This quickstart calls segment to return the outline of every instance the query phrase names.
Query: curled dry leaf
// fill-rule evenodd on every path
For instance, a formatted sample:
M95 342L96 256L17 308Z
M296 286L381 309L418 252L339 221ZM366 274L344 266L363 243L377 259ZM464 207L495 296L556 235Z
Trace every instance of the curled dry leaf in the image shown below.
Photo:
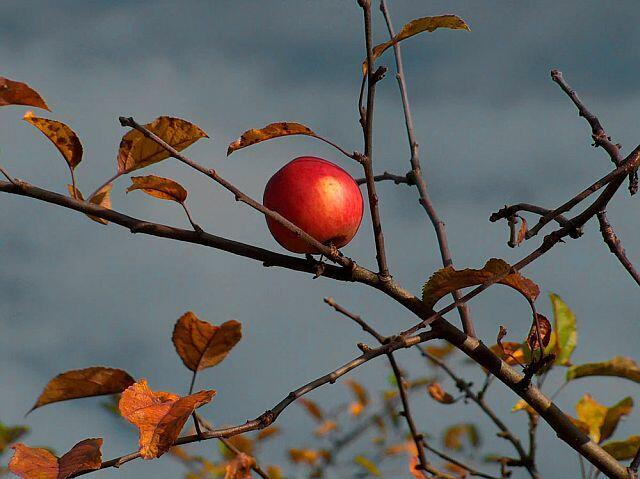
M635 361L627 357L617 356L608 361L593 363L588 363L576 366L572 366L568 369L565 380L570 381L578 378L592 376L613 376L628 379L640 384L640 369Z
M136 381L126 372L120 369L101 367L91 367L84 369L67 371L53 378L47 384L34 405L29 412L47 404L74 399L120 393Z
M333 431L337 429L338 425L336 421L330 420L326 420L320 424L314 431L314 435L318 437L323 437Z
M227 151L227 156L240 149L271 139L285 136L296 135L317 136L311 129L299 123L291 122L276 122L268 125L260 129L251 129L243 133L240 138L230 144Z
M432 275L423 288L422 300L427 306L432 308L442 297L458 289L489 283L499 277L503 278L497 282L511 287L519 292L530 301L535 301L539 294L539 287L530 280L524 277L519 272L509 273L512 267L502 259L491 258L482 269L471 269L457 270L451 266L441 269Z
M120 143L117 161L119 173L124 174L159 162L170 157L170 153L153 140L144 136L142 132L134 129L124 135ZM194 124L182 119L166 116L162 116L143 126L178 151L182 151L200 139L209 137L201 128Z
M324 420L324 415L320 407L313 401L309 399L303 397L303 398L298 399L298 401L314 419L320 422Z
M551 325L547 318L541 314L537 314L538 321L533 321L532 325L526 339L527 344L532 351L543 349L548 345L551 338L551 334L552 330ZM540 346L537 324L539 327L539 335L542 342L542 346Z
M0 106L19 105L31 106L44 109L50 111L50 110L45 101L38 92L34 90L25 83L14 81L4 77L0 77Z
M520 221L520 226L516 239L516 245L520 245L524 240L527 232L528 231L528 227L527 223L525 219L521 217L519 217Z
M373 61L380 57L388 48L406 39L423 32L432 32L439 28L444 28L470 31L469 27L462 19L455 15L447 14L449 15L432 16L415 19L404 25L402 29L390 40L381 44L377 45L373 48ZM367 74L367 61L365 60L362 66L363 74Z
M183 203L187 200L188 191L178 183L170 179L152 175L145 176L131 177L132 185L127 188L126 193L136 190L140 190L153 197L161 199Z
M104 208L111 209L111 202L110 193L114 183L109 183L100 188L88 201L90 203L95 204ZM83 196L80 190L72 185L67 185L71 197L80 201L85 201ZM99 217L91 215L85 215L94 221L104 225L108 225L108 221Z
M75 445L69 452L58 458L45 448L32 448L20 443L13 446L15 452L9 464L9 470L23 479L65 479L73 475L100 469L102 461L101 447L103 442L101 438L83 440Z
M159 457L170 449L190 415L199 407L210 402L215 394L214 390L206 390L183 397L170 393L160 391L156 392L150 389L146 380L142 379L129 387L122 394L119 404L120 414L139 429L139 453L145 459L151 459Z
M187 368L194 372L212 367L224 360L231 350L240 340L242 336L241 323L234 320L228 321L219 326L200 320L194 313L189 311L182 315L175 324L172 340L178 354Z
M77 135L70 127L63 123L58 121L37 117L29 110L23 117L23 119L37 128L52 142L65 159L70 170L73 171L82 160L83 148L81 143Z
M451 404L455 401L452 395L444 391L444 390L440 384L436 382L433 382L427 386L428 393L431 397L438 402L444 404Z
M251 479L251 469L255 466L256 462L254 458L244 453L240 453L232 459L226 467L224 479Z

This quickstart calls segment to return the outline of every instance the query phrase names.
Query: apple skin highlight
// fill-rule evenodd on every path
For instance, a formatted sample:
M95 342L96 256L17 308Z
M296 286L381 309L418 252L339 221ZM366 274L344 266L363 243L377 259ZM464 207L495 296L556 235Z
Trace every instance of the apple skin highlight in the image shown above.
M332 244L339 248L348 244L358 231L363 215L364 203L360 189L356 182L345 170L330 162L320 158L309 156L302 156L294 159L273 175L266 185L262 203L268 208L277 212L320 242L327 245ZM315 248L270 218L266 218L268 227L275 240L287 250L297 253L319 253Z

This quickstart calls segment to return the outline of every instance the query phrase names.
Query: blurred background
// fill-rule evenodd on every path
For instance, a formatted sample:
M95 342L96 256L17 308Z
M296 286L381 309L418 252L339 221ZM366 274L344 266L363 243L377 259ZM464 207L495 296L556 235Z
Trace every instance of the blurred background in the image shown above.
M188 309L216 325L233 317L243 322L244 338L223 364L200 374L196 388L216 388L218 396L200 411L215 424L237 424L271 407L293 389L357 356L356 341L372 342L360 329L328 308L321 299L329 295L387 335L416 322L400 307L368 288L262 266L250 260L201 247L136 235L114 225L103 227L78 214L22 197L0 196L0 422L32 427L28 445L47 445L62 453L84 437L105 437L104 456L110 458L135 450L138 435L99 407L100 397L50 405L23 417L49 379L62 371L97 365L119 367L147 380L154 389L185 393L191 378L169 343L174 321ZM247 129L282 120L301 122L350 150L363 148L356 104L364 51L361 12L355 1L61 1L8 1L0 2L0 75L30 84L43 95L54 112L47 116L68 123L80 135L86 154L77 172L80 189L88 192L114 173L120 136L119 115L132 115L142 123L167 114L192 120L212 136L187 150L195 160L212 168L258 199L268 178L291 158L310 153L338 163L358 178L361 170L321 142L302 137L274 140L225 157L227 144ZM490 224L488 215L506 204L525 201L547 207L557 206L612 169L606 152L591 147L590 130L564 93L550 80L549 71L558 67L626 154L639 143L637 113L640 108L640 50L632 47L640 17L638 1L493 2L453 0L424 2L389 0L396 29L419 16L454 13L467 20L472 32L438 30L403 42L405 67L424 170L434 203L446 223L455 265L479 268L491 256L515 263L539 244L538 238L516 249L507 248L507 223ZM579 333L574 363L605 360L615 355L637 356L638 288L602 242L594 221L580 240L568 240L525 270L541 287L539 311L551 316L548 292L558 293L576 313ZM395 279L416 294L431 273L441 267L435 237L413 189L386 182L378 185L389 260ZM197 222L212 233L280 251L260 216L205 178L172 160L144 170L178 180L190 190L188 203ZM0 162L15 176L45 188L65 192L68 170L50 142L21 119L24 108L8 107L0 111ZM409 156L399 94L392 74L377 87L374 170L407 173ZM415 394L414 407L419 425L438 444L445 425L471 420L478 425L484 444L476 459L487 453L511 454L510 444L495 438L495 427L471 404L439 405L422 391ZM469 304L481 339L492 344L502 323L517 340L529 331L528 305L509 289L496 287ZM286 466L287 447L317 446L312 422L301 407L292 404L277 421L284 431L259 454L260 462L285 465L289 477L305 477L305 468ZM113 207L138 217L185 227L188 223L177 206L136 193L124 196L129 181L123 177L113 188ZM569 413L585 391L607 406L637 391L636 384L611 377L572 381L556 400ZM576 477L579 470L577 455L543 422L540 427L540 466L542 477ZM631 260L640 265L638 200L622 190L610 205L609 216ZM96 477L181 477L185 468L165 457L95 473ZM486 397L513 430L526 436L526 416L509 412L517 397L495 383ZM381 359L358 369L356 376L374 398L389 387L387 364ZM376 266L370 222L365 220L357 237L344 251L369 268ZM340 383L314 391L310 397L327 409L349 400L347 387ZM354 453L373 451L367 435L339 458L345 467L328 471L328 477L352 477ZM397 357L412 379L425 374L423 360L408 350ZM456 355L451 358L469 380L482 384L483 371ZM638 433L638 414L634 411L619 429L616 438ZM380 468L387 477L408 477L404 459ZM387 40L383 19L375 8L375 43ZM546 381L544 391L553 393L564 379L560 369ZM205 453L218 448L211 442L191 449ZM394 67L391 49L379 63ZM354 423L346 417L341 425L346 432Z

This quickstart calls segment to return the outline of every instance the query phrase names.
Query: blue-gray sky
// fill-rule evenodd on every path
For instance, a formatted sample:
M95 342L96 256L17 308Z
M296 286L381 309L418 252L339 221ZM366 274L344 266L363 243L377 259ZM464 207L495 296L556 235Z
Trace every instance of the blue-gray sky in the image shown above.
M214 250L131 234L115 226L102 227L77 214L30 200L4 195L0 198L0 352L0 421L25 422L34 429L28 443L50 445L61 452L85 437L104 436L106 458L135 449L135 432L118 425L91 399L49 406L22 418L48 379L59 372L99 364L121 367L161 389L183 393L190 379L169 343L173 322L187 309L216 324L234 317L243 322L245 338L223 364L201 375L198 386L218 389L218 397L202 411L217 424L233 424L256 416L296 387L356 356L355 343L370 338L322 304L322 296L331 296L388 334L414 322L404 310L369 289L274 269ZM278 140L225 157L226 145L246 129L281 120L300 121L349 149L361 149L362 143L355 107L363 49L361 14L354 1L318 1L115 2L95 1L7 1L0 3L0 75L29 83L43 94L53 111L51 117L68 123L80 134L86 152L78 173L80 188L87 192L113 173L118 142L123 132L116 117L129 114L144 122L166 113L194 121L212 136L188 149L197 161L214 167L248 193L259 198L267 178L291 158L304 154L323 156L358 176L360 171L323 144L306 138ZM598 1L531 2L436 0L429 2L390 0L396 27L417 16L456 12L470 24L472 32L439 31L405 41L403 49L418 138L431 195L447 225L455 263L460 267L479 267L491 256L514 262L537 245L536 239L513 251L506 246L506 225L488 223L489 214L509 202L529 202L551 207L561 203L612 168L604 152L591 148L589 130L568 99L549 78L549 70L558 67L627 153L639 143L637 112L640 107L639 52L635 43L640 7L635 0L602 3ZM601 241L595 223L588 224L582 239L559 246L525 271L544 291L559 293L577 314L580 335L574 361L605 360L617 354L636 355L638 289ZM379 193L390 263L396 279L415 293L440 264L434 236L412 189L381 183ZM173 177L189 187L191 208L197 221L213 233L279 250L261 217L194 172L168 161L146 171ZM25 109L12 107L0 110L0 161L13 175L61 192L68 179L66 167L46 139L19 118ZM408 151L397 87L391 74L378 86L374 168L402 173L408 169ZM470 304L480 337L492 343L501 323L517 338L528 330L527 306L511 292L496 287ZM470 405L440 406L420 393L415 403L420 427L437 438L446 422L472 420L480 424L488 452L510 453L508 446L494 440L494 428ZM180 209L135 193L125 197L126 178L114 186L113 207L139 217L185 226ZM285 434L269 446L260 459L282 463L285 445L314 445L311 421L294 405L278 419ZM640 262L638 200L622 193L612 203L609 215L631 259ZM565 477L579 473L576 455L542 424L540 454L543 477ZM606 405L636 391L635 385L612 379L572 382L557 399L571 413L576 400L588 390ZM164 458L97 473L96 477L175 477L182 468ZM487 397L518 433L526 432L525 419L508 412L516 397L496 383ZM344 251L370 268L375 264L370 222L365 220L356 239ZM387 368L382 361L358 369L358 378L374 392L386 387ZM311 397L327 406L347 399L346 388L339 384L316 391ZM421 362L409 352L398 357L414 378L421 373ZM639 432L636 412L620 427L619 438ZM544 388L551 393L561 381L563 371L557 371ZM382 20L376 11L376 42L386 38ZM467 377L482 381L478 367L464 366ZM551 313L547 297L538 300L543 313ZM393 66L389 53L381 62ZM369 451L366 440L358 448Z

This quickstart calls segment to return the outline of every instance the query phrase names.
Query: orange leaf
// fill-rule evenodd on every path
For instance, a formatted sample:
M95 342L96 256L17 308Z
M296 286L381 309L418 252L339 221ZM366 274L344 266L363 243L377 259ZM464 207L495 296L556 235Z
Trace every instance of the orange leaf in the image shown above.
M182 398L174 394L163 392L155 392L150 389L146 380L142 379L125 390L122 394L119 404L120 414L139 429L139 452L144 459L150 459L159 457L171 448L187 420L195 409L211 401L215 394L214 390L205 390Z
M552 328L550 323L546 317L541 314L537 314L539 327L539 332L542 343L542 348L538 339L538 332L535 320L533 322L526 341L532 351L543 349L548 345L551 337Z
M352 379L345 380L345 384L349 387L356 398L358 402L364 406L367 406L369 402L368 395L366 389L359 383Z
M84 369L67 371L53 378L47 384L34 405L29 412L42 406L52 403L74 399L120 393L136 381L127 372L118 369L103 367L91 367Z
M244 453L241 453L232 460L229 463L226 467L226 471L224 479L251 479L251 469L256 463L254 458Z
M280 432L280 428L277 426L271 426L259 431L259 432L256 437L257 440L260 441L270 438Z
M175 324L172 340L178 354L187 368L194 372L212 367L224 360L231 350L240 340L242 335L240 322L233 320L228 321L217 327L207 322L199 320L195 314L189 311L182 315Z
M24 83L15 81L2 77L0 77L0 106L15 105L23 105L36 107L51 111L39 93L34 90Z
M83 440L75 445L69 452L58 458L46 449L38 448L32 448L20 443L12 447L15 451L14 455L9 463L9 470L23 479L65 479L73 475L100 469L102 461L101 447L103 442L101 438Z
M311 465L315 465L321 456L321 453L317 450L293 448L289 450L289 456L291 461L295 463L303 463Z
M297 400L307 411L312 417L318 421L323 421L324 415L320 407L313 401L305 398L301 398Z
M445 404L451 404L455 401L452 395L444 391L441 385L437 382L433 382L427 386L428 392L431 397L438 402Z
M539 289L537 285L517 272L508 274L512 267L501 259L491 258L482 269L473 269L455 270L452 266L448 266L434 273L423 288L422 300L430 309L444 296L458 289L492 282L498 277L505 276L497 282L514 288L529 300L534 302L539 294Z
M520 226L516 239L516 245L518 245L522 243L528 230L528 226L526 221L524 218L520 217Z
M147 176L131 177L132 185L127 188L126 192L137 190L141 190L151 196L161 199L173 201L180 203L186 201L188 193L180 184L170 179L152 175Z
M118 155L118 172L124 174L156 163L170 157L170 153L153 140L144 136L142 132L134 129L124 135L120 143ZM156 135L178 151L181 151L202 138L208 138L207 134L196 125L182 119L166 116L162 116L143 126Z
M248 455L252 455L254 451L254 443L252 439L243 435L236 435L227 439L227 442L241 452ZM223 443L223 455L227 458L231 458L236 456L235 452L225 446L227 445Z
M74 131L69 127L63 123L58 121L37 117L29 110L23 117L23 119L37 128L53 143L65 159L72 172L82 160L83 150L82 144Z
M325 436L331 432L337 429L338 425L335 421L331 420L327 420L318 426L314 431L314 435L321 437Z
M425 348L427 352L433 356L438 359L443 359L455 351L455 347L451 344L446 342L442 345L430 345Z
M378 45L373 48L373 61L380 57L384 51L403 40L425 31L432 32L439 28L460 29L470 31L468 25L460 18L455 15L444 15L418 18L404 25L402 29L393 38L388 41ZM367 74L367 61L365 60L362 66L363 70L363 74Z
M310 129L303 124L292 122L279 122L272 123L260 129L252 129L244 132L239 139L231 143L228 148L227 155L228 156L235 151L271 139L285 136L296 135L304 135L316 137L316 134Z
M104 208L111 209L111 205L110 192L113 186L113 183L109 183L96 192L89 200L89 203L95 204ZM81 192L77 187L75 188L71 185L67 185L68 190L72 198L82 201L85 201ZM102 218L91 215L86 215L92 220L104 225L108 225L108 221Z

